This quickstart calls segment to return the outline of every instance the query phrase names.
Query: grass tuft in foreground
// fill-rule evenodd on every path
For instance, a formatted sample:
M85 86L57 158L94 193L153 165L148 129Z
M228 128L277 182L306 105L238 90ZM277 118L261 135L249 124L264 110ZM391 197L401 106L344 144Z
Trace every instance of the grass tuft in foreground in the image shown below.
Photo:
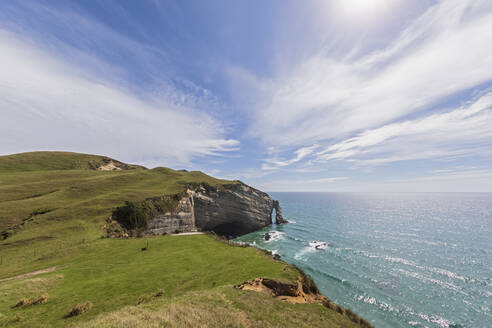
M67 316L68 317L72 317L80 315L88 311L92 308L93 304L91 303L93 302L87 301L86 302L80 303L74 306L70 311Z

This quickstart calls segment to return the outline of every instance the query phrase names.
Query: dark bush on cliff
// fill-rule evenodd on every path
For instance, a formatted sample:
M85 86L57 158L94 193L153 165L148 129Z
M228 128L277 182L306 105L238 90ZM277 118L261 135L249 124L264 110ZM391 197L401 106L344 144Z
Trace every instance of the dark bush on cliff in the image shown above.
M125 205L118 207L113 211L112 218L127 230L142 230L146 228L149 221L159 214L171 211L175 209L180 199L183 195L177 193L176 195L151 198L140 202L126 201Z

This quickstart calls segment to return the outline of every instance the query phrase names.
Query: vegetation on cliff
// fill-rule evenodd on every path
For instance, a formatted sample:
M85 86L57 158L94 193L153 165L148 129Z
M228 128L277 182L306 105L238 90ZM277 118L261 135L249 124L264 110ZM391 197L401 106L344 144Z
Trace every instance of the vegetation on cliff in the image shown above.
M169 196L154 197L140 202L126 201L124 205L117 207L112 214L112 219L116 220L121 225L126 229L130 231L133 230L142 230L146 228L149 221L158 214L174 210L176 206L183 194L177 194Z
M290 304L261 293L231 288L238 283L260 277L293 284L302 276L297 269L251 247L236 247L205 235L120 239L101 238L107 217L118 207L122 211L131 211L129 216L138 225L142 218L138 211L159 211L173 205L173 195L182 193L190 183L205 183L214 187L233 182L215 179L200 172L185 172L162 168L149 170L139 166L129 165L105 157L61 152L39 152L0 157L0 229L5 239L0 242L0 327L52 327L73 326L86 327L220 326L309 327L354 327L359 326L344 313L316 304ZM148 199L160 200L149 205ZM44 302L25 301L40 299Z

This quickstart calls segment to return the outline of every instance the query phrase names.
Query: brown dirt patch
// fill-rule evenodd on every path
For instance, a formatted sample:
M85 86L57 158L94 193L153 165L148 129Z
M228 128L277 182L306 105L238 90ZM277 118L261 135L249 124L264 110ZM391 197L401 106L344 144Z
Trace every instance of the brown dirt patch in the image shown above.
M15 276L2 279L0 279L0 284L5 282L17 279L22 279L36 275L44 273L52 272L56 270L57 269L57 265L52 267L38 270L23 274L17 275Z

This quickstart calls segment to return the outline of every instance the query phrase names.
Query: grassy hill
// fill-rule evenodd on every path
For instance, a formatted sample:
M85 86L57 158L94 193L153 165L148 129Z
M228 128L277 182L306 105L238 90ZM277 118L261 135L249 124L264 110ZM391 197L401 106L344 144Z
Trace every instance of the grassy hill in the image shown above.
M197 326L212 327L275 327L280 326L301 327L354 327L358 326L346 316L317 304L290 304L256 292L233 289L233 285L258 277L266 277L294 283L301 275L294 267L276 260L253 248L234 247L206 235L160 237L136 239L112 239L102 238L105 220L115 208L128 200L137 201L152 197L181 193L189 183L205 183L216 186L235 182L216 179L198 171L186 172L163 168L147 169L141 166L125 164L107 157L63 152L34 152L0 157L0 230L5 232L0 240L0 327L165 327L172 326L193 327ZM92 308L82 315L69 317L68 313L76 304L90 302ZM26 305L13 306L23 299ZM28 305L37 299L40 304ZM140 249L148 245L146 252Z

